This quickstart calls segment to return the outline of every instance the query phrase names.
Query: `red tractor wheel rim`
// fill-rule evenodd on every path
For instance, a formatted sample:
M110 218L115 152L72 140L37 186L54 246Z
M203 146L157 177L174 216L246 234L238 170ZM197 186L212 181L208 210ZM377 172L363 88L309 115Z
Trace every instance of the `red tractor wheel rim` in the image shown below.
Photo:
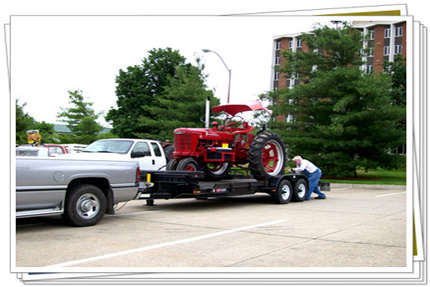
M221 171L221 170L225 170L225 168L224 164L218 163L212 163L214 164L209 164L207 165L209 170L213 173L217 173Z
M265 170L268 174L277 174L282 165L280 162L282 159L279 157L283 155L281 148L281 147L278 142L274 141L269 141L264 147L262 154L262 160L263 166Z
M195 166L192 164L190 164L186 166L185 171L196 171L197 170Z

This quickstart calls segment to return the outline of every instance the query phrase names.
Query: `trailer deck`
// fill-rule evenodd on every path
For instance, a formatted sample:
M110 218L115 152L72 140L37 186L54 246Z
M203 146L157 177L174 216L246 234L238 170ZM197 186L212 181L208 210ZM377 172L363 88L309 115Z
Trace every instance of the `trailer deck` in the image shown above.
M237 196L259 193L257 192L271 194L278 203L287 203L291 200L296 201L303 201L308 190L308 182L306 176L294 174L274 176L264 180L258 180L251 178L236 178L214 181L204 181L204 173L200 171L144 171L141 175L141 179L148 187L143 190L140 199L150 200L157 199L190 198L204 198L226 196Z

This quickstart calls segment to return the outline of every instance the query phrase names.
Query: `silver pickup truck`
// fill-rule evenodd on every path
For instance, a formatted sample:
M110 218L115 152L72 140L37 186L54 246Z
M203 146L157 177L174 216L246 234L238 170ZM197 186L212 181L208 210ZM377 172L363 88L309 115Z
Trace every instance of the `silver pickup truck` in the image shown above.
M115 204L136 199L139 195L140 172L138 162L129 161L107 160L63 159L59 157L53 158L27 157L16 157L16 218L61 214L68 223L75 226L88 226L97 224L105 214L113 214Z

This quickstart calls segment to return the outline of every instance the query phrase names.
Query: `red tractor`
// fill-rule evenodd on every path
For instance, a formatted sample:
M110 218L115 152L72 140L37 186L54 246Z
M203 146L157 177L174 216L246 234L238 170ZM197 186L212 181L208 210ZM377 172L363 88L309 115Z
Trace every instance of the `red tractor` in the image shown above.
M212 123L212 128L208 127L209 110L207 104L206 121L206 128L179 128L174 131L174 151L172 156L166 167L167 170L184 170L194 171L201 170L205 172L205 179L218 180L226 177L233 165L243 165L247 164L252 175L257 179L265 179L275 175L284 174L285 164L285 147L283 142L277 134L267 131L261 131L255 135L251 133L255 128L249 125L243 118L237 115L242 112L265 110L271 114L272 112L264 107L261 102L256 101L246 104L229 104L212 107L213 113L225 112L227 115L224 125L219 125L216 121Z

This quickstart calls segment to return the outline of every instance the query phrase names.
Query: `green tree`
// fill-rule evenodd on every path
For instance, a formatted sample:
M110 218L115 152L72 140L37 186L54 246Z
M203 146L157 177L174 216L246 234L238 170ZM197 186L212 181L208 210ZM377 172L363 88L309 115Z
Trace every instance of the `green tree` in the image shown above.
M26 144L27 142L27 136L26 131L28 130L35 129L34 125L36 121L35 122L34 118L29 115L24 110L25 105L26 107L26 103L21 104L20 106L18 99L16 99L16 144Z
M99 133L103 128L97 121L99 114L96 114L92 108L93 103L84 101L84 97L82 95L82 91L68 91L71 107L67 108L61 108L62 112L58 113L57 117L61 122L65 122L72 133L71 135L61 135L61 142L69 142L88 144L94 141Z
M405 107L406 105L406 82L407 84L406 73L407 69L406 64L406 58L403 58L401 54L397 54L393 62L384 62L383 66L384 72L391 76L392 80L392 87L391 96L393 100L393 104L398 106Z
M168 82L161 95L157 97L154 106L150 107L151 114L156 115L154 118L141 116L139 119L139 126L149 132L136 134L140 137L146 137L148 136L157 138L173 140L173 130L180 127L204 127L205 117L205 108L206 98L210 99L211 106L219 105L219 99L215 98L212 91L208 90L204 82L203 66L193 66L187 65L178 67L174 75L168 77ZM200 63L199 58L196 62Z
M219 100L214 97L212 91L208 90L205 84L206 76L203 71L205 66L201 64L200 59L196 59L197 67L185 62L187 60L177 52L168 47L166 50L154 49L150 51L148 58L143 60L142 66L128 67L127 73L121 70L117 80L117 103L118 109L111 109L106 119L112 122L113 132L121 137L143 138L150 137L162 140L173 139L173 129L180 127L204 127L205 101L209 96L212 105L219 104Z
M405 133L398 122L405 117L405 108L393 106L390 95L391 87L391 78L385 74L377 75L363 73L359 68L358 52L362 46L362 40L358 40L357 32L345 23L342 27L335 29L326 26L318 27L311 34L305 35L305 43L309 45L311 51L318 49L319 53L297 53L285 52L284 55L294 61L279 69L289 76L298 75L305 84L296 86L292 89L284 89L262 95L262 98L275 100L278 104L271 107L279 115L291 115L292 122L272 122L271 126L279 131L285 142L290 156L299 154L312 161L322 168L325 175L346 176L355 176L358 167L371 168L379 167L392 168L397 166L398 158L388 153L390 149L399 146L405 139Z
M42 143L56 143L54 126L53 124L49 124L43 121L42 122L38 122L32 117L27 113L23 110L27 103L20 105L16 99L16 144L28 144L28 139L26 131L31 130L38 130L41 136Z
M158 104L157 97L161 95L169 81L169 77L174 76L178 66L185 65L185 58L180 55L179 51L168 48L165 49L154 49L149 52L149 56L143 60L141 65L129 66L126 71L120 70L116 80L117 86L116 90L117 100L117 108L111 108L106 116L106 120L112 123L113 128L112 132L121 137L138 137L138 134L153 133L147 130L147 125L138 119L144 118L156 120L157 115L153 113L152 108Z
M310 33L303 33L301 39L308 47L310 52L297 51L295 52L288 50L282 51L283 56L286 60L285 65L280 67L280 71L286 73L288 78L300 79L304 83L308 83L321 72L330 71L339 67L350 66L359 66L363 63L358 54L358 51L364 54L368 52L368 49L363 49L363 37L360 32L352 28L348 23L344 22L338 29L331 28L326 25L314 24L314 30Z
M41 142L44 143L59 143L58 139L57 138L55 129L53 124L45 123L47 122L44 121L40 122L36 122L34 126L35 129L39 131L39 133L41 136Z

